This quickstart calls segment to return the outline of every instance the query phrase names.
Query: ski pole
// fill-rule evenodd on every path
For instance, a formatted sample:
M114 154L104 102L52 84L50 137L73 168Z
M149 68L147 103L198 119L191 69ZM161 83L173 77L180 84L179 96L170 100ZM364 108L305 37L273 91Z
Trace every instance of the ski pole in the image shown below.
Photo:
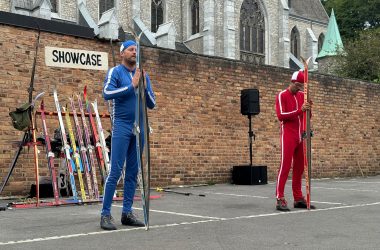
M160 188L156 188L156 191L159 192L165 192L170 193L181 194L187 196L194 195L193 193L189 192L183 192L177 191L166 189ZM197 196L205 197L207 195L203 194L197 194Z

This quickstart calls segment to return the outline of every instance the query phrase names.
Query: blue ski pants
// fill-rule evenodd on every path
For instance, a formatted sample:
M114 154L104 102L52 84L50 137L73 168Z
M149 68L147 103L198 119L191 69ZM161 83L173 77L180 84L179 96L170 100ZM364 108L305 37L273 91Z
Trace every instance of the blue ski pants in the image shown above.
M110 215L113 197L116 189L117 183L123 170L124 162L126 162L124 185L123 204L122 212L127 213L132 211L133 200L136 187L138 170L138 166L136 148L136 137L132 131L133 125L129 124L129 126L114 124L114 128L111 145L111 165L110 172L106 180L103 201L103 207L100 215Z

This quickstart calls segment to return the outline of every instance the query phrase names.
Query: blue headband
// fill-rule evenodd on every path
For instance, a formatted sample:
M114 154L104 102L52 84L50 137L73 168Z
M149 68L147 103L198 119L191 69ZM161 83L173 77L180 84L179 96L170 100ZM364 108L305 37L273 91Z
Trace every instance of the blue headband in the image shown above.
M120 52L122 52L126 49L131 46L136 46L136 42L132 40L128 40L128 41L123 42L120 48Z

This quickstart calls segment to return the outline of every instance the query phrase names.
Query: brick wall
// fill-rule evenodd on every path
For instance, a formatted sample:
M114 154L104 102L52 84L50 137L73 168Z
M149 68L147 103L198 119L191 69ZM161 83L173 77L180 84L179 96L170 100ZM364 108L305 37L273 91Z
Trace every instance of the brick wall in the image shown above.
M157 97L157 109L149 113L153 133L151 137L152 171L152 181L154 186L215 182L229 182L231 175L230 170L232 166L249 163L248 136L248 119L240 114L240 90L247 88L256 88L260 90L261 113L253 119L253 129L256 134L256 140L253 145L253 165L267 165L270 179L274 180L280 159L279 142L279 126L274 109L275 94L287 87L291 73L288 69L266 66L254 66L236 61L210 57L182 54L169 50L144 47L143 52L143 63L150 74ZM313 177L337 177L380 174L380 131L378 126L380 118L377 108L380 104L380 85L310 73L311 96L314 101L313 126L315 134L313 141ZM11 125L8 112L26 101L34 53L35 31L0 25L1 73L0 114L4 122L0 126L0 181L5 177L22 134L14 129ZM48 110L54 110L53 89L57 87L61 103L65 104L71 94L82 90L86 83L89 87L89 99L98 98L101 112L106 112L106 107L101 97L102 82L105 75L104 71L52 68L46 67L44 63L44 46L52 46L109 52L109 43L83 39L48 33L42 33L35 82L35 93L46 91L44 99ZM33 167L33 150L25 148L20 157L9 184L5 190L4 195L13 195L28 192L34 180ZM47 169L44 148L40 147L40 175L47 175ZM48 125L52 133L57 124L57 119L50 119ZM104 120L103 127L109 128L108 120ZM41 129L40 117L37 116L39 129Z

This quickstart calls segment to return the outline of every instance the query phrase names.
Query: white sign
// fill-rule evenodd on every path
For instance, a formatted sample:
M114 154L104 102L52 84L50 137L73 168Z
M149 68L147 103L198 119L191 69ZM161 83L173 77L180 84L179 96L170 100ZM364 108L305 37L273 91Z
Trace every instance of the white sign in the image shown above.
M108 53L95 51L91 51L72 49L52 47L45 47L45 62L47 66L55 67L68 68L74 68L96 70L108 70Z

